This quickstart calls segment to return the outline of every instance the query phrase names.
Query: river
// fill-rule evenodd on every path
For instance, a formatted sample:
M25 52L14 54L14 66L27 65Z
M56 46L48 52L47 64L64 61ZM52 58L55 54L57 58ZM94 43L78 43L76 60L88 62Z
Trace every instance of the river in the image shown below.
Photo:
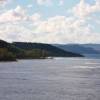
M27 60L20 60L16 62L0 62L0 100L100 100L100 59L95 59L77 58L53 58L55 59Z

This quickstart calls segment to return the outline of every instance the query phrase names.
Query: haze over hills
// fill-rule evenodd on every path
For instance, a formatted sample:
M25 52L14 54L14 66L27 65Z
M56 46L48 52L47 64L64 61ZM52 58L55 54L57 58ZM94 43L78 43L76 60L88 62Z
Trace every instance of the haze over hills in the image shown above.
M76 53L78 53L82 54L86 57L100 57L100 44L65 44L67 45L63 44L55 44L55 46L62 49L66 51L66 50L69 51Z
M94 49L95 50L96 50L100 52L100 44L83 44L84 47L90 47Z

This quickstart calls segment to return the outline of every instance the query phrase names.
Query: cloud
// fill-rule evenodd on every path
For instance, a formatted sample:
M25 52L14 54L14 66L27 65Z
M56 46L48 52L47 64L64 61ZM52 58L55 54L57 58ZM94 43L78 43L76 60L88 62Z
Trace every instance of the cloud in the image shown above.
M8 4L11 3L12 0L0 0L0 7L4 7ZM13 1L14 1L15 0L13 0Z
M11 42L12 41L30 41L34 40L35 36L35 33L34 35L32 29L27 27L26 25L22 25L21 23L14 23L10 24L12 23L6 23L8 24L4 24L0 25L0 38ZM27 24L29 24L28 22Z
M7 2L7 0L0 0L0 6L4 6Z
M33 6L34 5L30 4L26 7L28 8L32 8Z
M8 1L9 0L0 0L0 2L1 4Z
M37 0L37 4L40 5L48 6L54 4L54 1L52 0ZM64 0L58 0L58 5L60 6L64 5Z
M100 37L100 34L98 33L94 33L93 30L92 30L90 25L89 24L88 25L86 21L81 19L79 20L80 19L76 20L76 19L72 17L58 16L57 16L55 17L50 18L46 21L42 21L37 27L35 32L39 34L40 35L38 40L41 41L53 43L91 43L100 42L99 35Z
M25 10L23 9L19 6L18 6L14 9L12 9L5 12L0 15L0 22L10 22L19 21L23 19L25 19Z
M59 2L59 6L65 5L64 4L64 0L60 0Z
M51 3L51 0L37 0L37 4L42 5L46 5L44 6L51 5L52 1Z
M86 21L86 20L81 19L77 19L73 17L59 16L51 17L46 20L41 20L41 16L37 13L36 13L32 15L34 16L30 16L28 17L32 20L28 21L23 20L25 21L24 22L20 20L20 21L13 20L13 22L5 23L1 23L0 28L0 38L5 40L12 41L27 41L38 42L55 43L96 43L100 42L100 38L99 40L100 35L99 33L95 33L92 29L91 25L89 25ZM18 7L16 10L19 11Z
M36 21L38 22L41 18L41 15L39 13L34 13L30 18L33 22L37 22Z
M28 15L27 11L25 11L27 10L19 6L18 6L14 9L13 9L6 11L0 15L0 23L14 22L17 21L38 21L36 20L40 19L41 16L39 15L41 14L35 13L32 15Z
M32 41L33 37L36 36L35 33L33 35L34 30L33 30L35 27L39 22L41 18L41 15L39 13L35 13L31 15L28 14L26 9L23 8L19 6L18 5L15 9L11 9L4 12L0 15L0 38L5 40L12 41Z
M61 33L67 31L67 28L73 31L74 27L76 30L76 28L80 29L77 27L81 27L84 26L85 22L84 20L76 20L75 18L71 17L59 16L57 16L49 18L47 21L42 21L38 27L37 31L38 29L40 32L47 33Z
M86 18L91 14L95 13L96 12L100 12L100 1L98 0L96 0L95 4L93 5L91 5L85 2L85 0L80 0L79 4L78 4L74 7L73 8L73 12L77 17L82 18Z
M14 9L8 10L0 14L0 38L5 40L12 41L27 41L38 42L55 43L100 43L100 33L96 33L93 28L95 27L94 25L90 25L88 21L83 17L86 17L90 15L90 14L100 10L97 10L97 6L99 1L96 1L96 4L92 5L90 5L83 1L82 0L79 4L73 8L74 14L79 17L77 18L74 16L70 16L68 17L59 15L51 17L48 18L43 20L41 14L39 13L34 13L31 15L26 11L28 10L20 6L18 6ZM91 8L96 10L90 12L90 10ZM77 7L82 7L80 11ZM76 7L79 11L75 12ZM81 3L82 6L79 6L80 4ZM83 5L84 2L84 7ZM87 8L86 6L87 4Z

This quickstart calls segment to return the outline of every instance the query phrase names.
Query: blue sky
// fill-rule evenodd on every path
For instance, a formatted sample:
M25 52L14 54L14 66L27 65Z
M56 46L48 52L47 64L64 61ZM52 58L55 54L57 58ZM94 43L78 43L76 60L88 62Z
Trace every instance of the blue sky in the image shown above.
M30 14L34 14L32 13L38 12L44 15L44 17L49 17L57 15L67 15L67 10L68 10L73 7L73 6L79 2L79 0L61 0L65 3L61 5L63 6L60 5L60 0L52 0L54 1L50 4L46 3L42 4L38 4L37 0L13 0L13 2L8 4L6 7L6 9L12 9L13 7L13 9L17 7L15 6L19 6L18 5L22 7L27 8L28 6L32 6L28 8L28 13ZM49 14L48 12L49 10Z
M37 42L56 43L100 43L100 38L99 40L100 34L100 27L99 29L100 23L100 1L98 0L0 0L0 39L3 39L9 41L26 41Z

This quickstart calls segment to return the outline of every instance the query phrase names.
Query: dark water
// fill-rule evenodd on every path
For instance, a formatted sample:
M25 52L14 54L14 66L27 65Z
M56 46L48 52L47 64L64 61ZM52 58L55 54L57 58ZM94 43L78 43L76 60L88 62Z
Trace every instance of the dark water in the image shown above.
M14 62L0 63L0 100L100 100L100 59L90 59L74 58L76 59L70 58L63 58L59 59L55 59L37 60L21 60L17 62Z

